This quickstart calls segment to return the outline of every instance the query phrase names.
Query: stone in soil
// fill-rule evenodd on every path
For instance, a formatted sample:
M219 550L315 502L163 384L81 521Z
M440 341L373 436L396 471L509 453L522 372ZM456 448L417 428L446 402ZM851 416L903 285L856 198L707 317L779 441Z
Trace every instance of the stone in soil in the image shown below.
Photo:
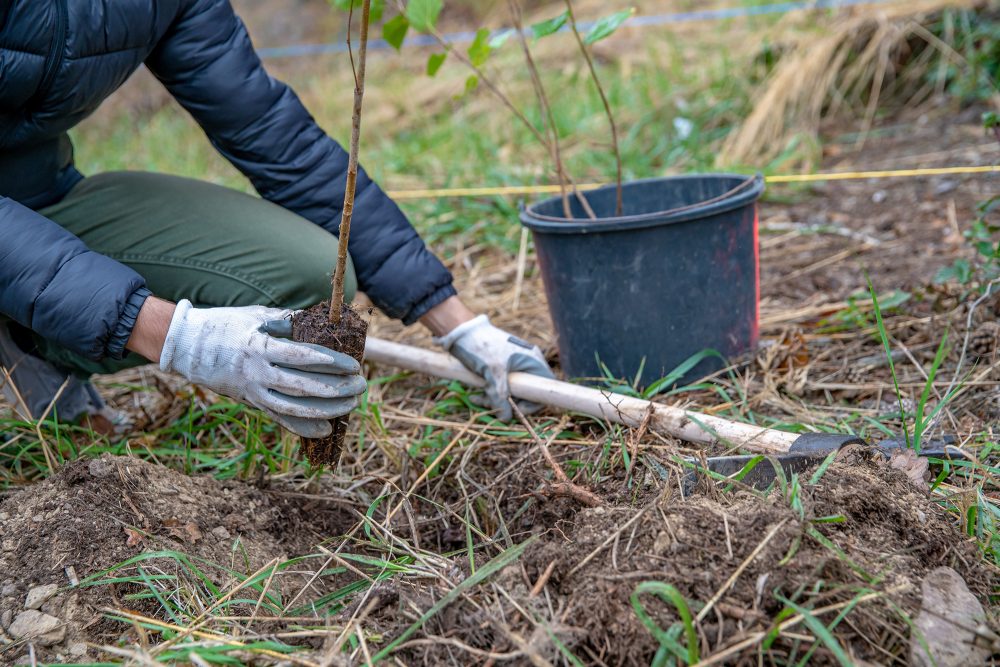
M57 618L36 610L27 610L20 613L15 617L8 630L9 634L16 639L28 640L44 646L49 646L59 643L65 638L66 632L65 624Z
M920 667L963 667L967 665L985 665L990 656L990 651L977 645L975 629L986 622L986 615L982 605L970 591L961 576L951 568L941 567L930 572L923 580L921 610L915 620L911 636L911 664Z
M44 603L54 596L55 596L58 590L58 586L54 584L48 584L40 586L34 587L30 589L25 600L24 608L28 610L37 610L41 608Z

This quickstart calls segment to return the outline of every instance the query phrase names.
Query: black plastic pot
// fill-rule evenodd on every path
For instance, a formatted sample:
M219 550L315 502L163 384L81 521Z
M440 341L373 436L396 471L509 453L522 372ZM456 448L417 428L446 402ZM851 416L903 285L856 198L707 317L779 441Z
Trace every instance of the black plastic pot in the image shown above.
M573 219L564 218L561 198L556 197L535 204L522 211L521 220L532 232L549 306L558 339L561 367L568 378L602 378L602 364L617 378L634 379L642 367L640 384L645 386L665 376L701 350L714 349L726 358L757 346L759 319L759 272L756 203L765 188L762 176L715 174L650 179L626 183L623 189L623 216L615 217L615 186L609 186L583 193L598 219L588 219L577 201L572 200ZM723 360L708 355L677 382L690 382L723 366Z

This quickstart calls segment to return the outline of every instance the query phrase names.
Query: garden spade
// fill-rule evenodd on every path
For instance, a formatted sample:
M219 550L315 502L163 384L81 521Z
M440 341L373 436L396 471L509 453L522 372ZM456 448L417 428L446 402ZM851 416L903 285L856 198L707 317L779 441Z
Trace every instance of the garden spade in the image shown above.
M733 421L613 392L523 373L510 373L509 381L512 397L633 427L645 426L649 430L697 444L721 445L736 450L745 450L759 454L680 460L689 470L684 479L685 492L696 487L699 473L713 477L728 477L756 488L766 488L777 478L779 466L786 476L821 464L826 457L849 446L859 446L863 451L888 457L894 452L907 448L907 442L893 438L872 445L853 435L824 433L791 433ZM481 387L485 382L448 355L375 338L368 337L365 355L367 360L462 383L474 387ZM932 460L967 460L965 454L953 444L954 438L946 438L925 442L917 454Z
M823 433L809 433L798 436L787 453L774 456L746 455L711 457L703 461L693 458L685 458L680 462L688 469L683 477L682 486L685 495L694 492L700 479L707 478L721 481L723 477L759 490L767 489L779 476L778 467L786 478L795 473L801 473L821 465L829 455L843 450L848 447L858 447L858 453L867 456L881 455L888 459L895 453L908 449L907 442L899 439L889 439L871 444L855 436ZM951 435L923 443L917 454L926 459L944 461L969 460L963 451L952 444L956 441Z

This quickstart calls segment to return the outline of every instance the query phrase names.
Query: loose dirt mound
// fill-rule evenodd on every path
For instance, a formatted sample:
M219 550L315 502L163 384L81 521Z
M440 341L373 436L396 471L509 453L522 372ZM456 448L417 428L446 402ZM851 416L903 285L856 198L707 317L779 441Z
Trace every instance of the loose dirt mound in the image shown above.
M542 542L527 551L522 565L506 568L493 583L506 593L498 596L502 610L481 599L455 607L435 623L433 631L486 651L520 653L525 664L538 659L558 660L556 639L589 664L649 665L660 644L640 621L629 597L642 581L658 581L674 586L689 603L693 616L722 589L713 607L697 625L702 657L769 630L787 599L804 608L834 607L820 617L827 626L852 599L863 598L832 632L859 661L908 663L910 632L904 613L911 617L919 611L921 581L934 568L948 565L960 573L974 593L985 602L999 580L944 510L911 484L903 473L877 462L863 461L833 464L819 485L801 490L801 514L777 491L764 500L749 492L699 494L684 500L674 490L640 508L611 506L582 510L557 521L533 522L527 517L522 527L542 534ZM782 634L764 656L764 664L801 659L812 645ZM664 631L680 619L674 607L650 593L638 598L646 612ZM435 664L453 651L446 646L422 646L408 656L410 664ZM735 650L722 664L758 664L760 637L746 650ZM819 646L810 664L833 662L832 654ZM532 596L529 589L550 570L547 588ZM730 586L724 586L745 561L750 561ZM525 610L537 619L524 624Z
M509 478L509 497L499 507L513 544L537 536L522 558L435 615L399 654L407 664L467 663L471 656L504 656L504 664L557 663L564 646L587 664L649 665L659 646L630 599L639 583L653 581L674 586L696 616L711 599L713 608L696 621L701 656L728 650L724 664L770 664L801 660L813 646L808 627L788 626L761 656L762 639L789 600L805 609L827 609L817 615L858 662L906 662L910 641L909 618L920 610L920 584L934 567L952 566L984 602L999 580L943 509L887 463L863 459L832 464L819 485L802 487L795 501L777 490L765 498L751 492L709 489L685 499L678 496L676 480L637 479L628 492L623 479L608 479L597 490L607 505L585 510L566 498L545 502L537 492L541 477L523 473ZM183 474L132 458L107 458L73 463L50 479L23 490L0 504L0 615L6 635L23 635L26 627L34 628L33 644L40 660L93 659L85 645L138 641L129 627L100 614L105 608L126 608L169 621L160 603L130 582L70 589L68 571L81 579L144 553L173 550L248 574L276 557L313 553L316 542L343 534L355 522L334 503L303 506L288 494ZM405 576L378 585L365 625L387 642L471 571L461 536L445 535L435 523L418 521L420 540L456 554L445 580ZM647 592L637 599L651 620L665 630L680 619L674 606ZM162 556L142 564L151 575L182 574L179 562ZM0 648L0 663L12 663L27 652L23 640ZM233 574L207 566L202 569L221 587L232 586ZM832 662L832 654L818 646L813 663ZM302 586L294 577L273 584L288 589ZM854 600L856 604L840 623L834 617ZM325 622L343 623L351 607ZM481 463L496 463L488 452Z
M349 525L350 517L327 504L309 509L286 495L265 491L237 482L221 482L209 477L190 477L170 469L133 458L107 456L100 459L74 461L51 478L21 491L0 503L0 619L4 631L16 638L26 627L55 628L32 642L44 658L80 657L85 647L79 642L114 643L127 626L101 617L101 608L124 607L162 617L162 608L155 600L129 599L129 584L70 590L71 577L86 582L87 577L141 554L160 551L175 551L249 575L275 557L308 554L321 539L336 535ZM60 592L40 605L40 611L56 622L25 609L29 591L48 584L58 587ZM149 572L172 574L179 564L167 557L146 563ZM232 576L207 564L200 569L220 586L232 585ZM6 664L26 649L22 641L0 648L0 661Z

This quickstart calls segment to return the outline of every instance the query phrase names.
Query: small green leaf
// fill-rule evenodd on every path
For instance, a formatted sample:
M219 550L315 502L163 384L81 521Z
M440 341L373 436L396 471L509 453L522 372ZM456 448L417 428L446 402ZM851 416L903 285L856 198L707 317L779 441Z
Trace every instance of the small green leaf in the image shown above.
M442 8L442 0L410 0L407 6L405 14L411 25L416 29L420 31L428 32L434 29Z
M900 290L894 290L886 294L879 295L879 302L881 307L884 311L892 308L896 308L912 298L910 293Z
M934 278L934 283L939 284L954 281L964 285L971 281L973 273L971 263L966 259L960 258L955 260L951 266L944 267L938 271Z
M401 14L396 16L384 24L382 28L383 39L399 52L410 26L409 22L405 16Z
M479 79L476 75L472 75L467 78L465 84L465 95L471 92L477 88L479 83Z
M446 53L436 53L429 56L427 63L426 71L427 75L433 77L435 76L446 59L447 55Z
M530 28L536 40L552 34L556 32L564 26L568 19L568 12L565 12L553 18L533 24Z
M492 50L488 43L490 31L486 28L480 28L477 32L474 40L468 50L468 55L471 63L476 67L481 67L486 61Z
M489 40L489 47L495 50L500 48L508 41L510 37L517 33L515 29L507 29L499 32Z
M635 13L635 8L620 11L598 20L584 38L584 42L589 45L595 43L608 37L612 34L627 20Z

